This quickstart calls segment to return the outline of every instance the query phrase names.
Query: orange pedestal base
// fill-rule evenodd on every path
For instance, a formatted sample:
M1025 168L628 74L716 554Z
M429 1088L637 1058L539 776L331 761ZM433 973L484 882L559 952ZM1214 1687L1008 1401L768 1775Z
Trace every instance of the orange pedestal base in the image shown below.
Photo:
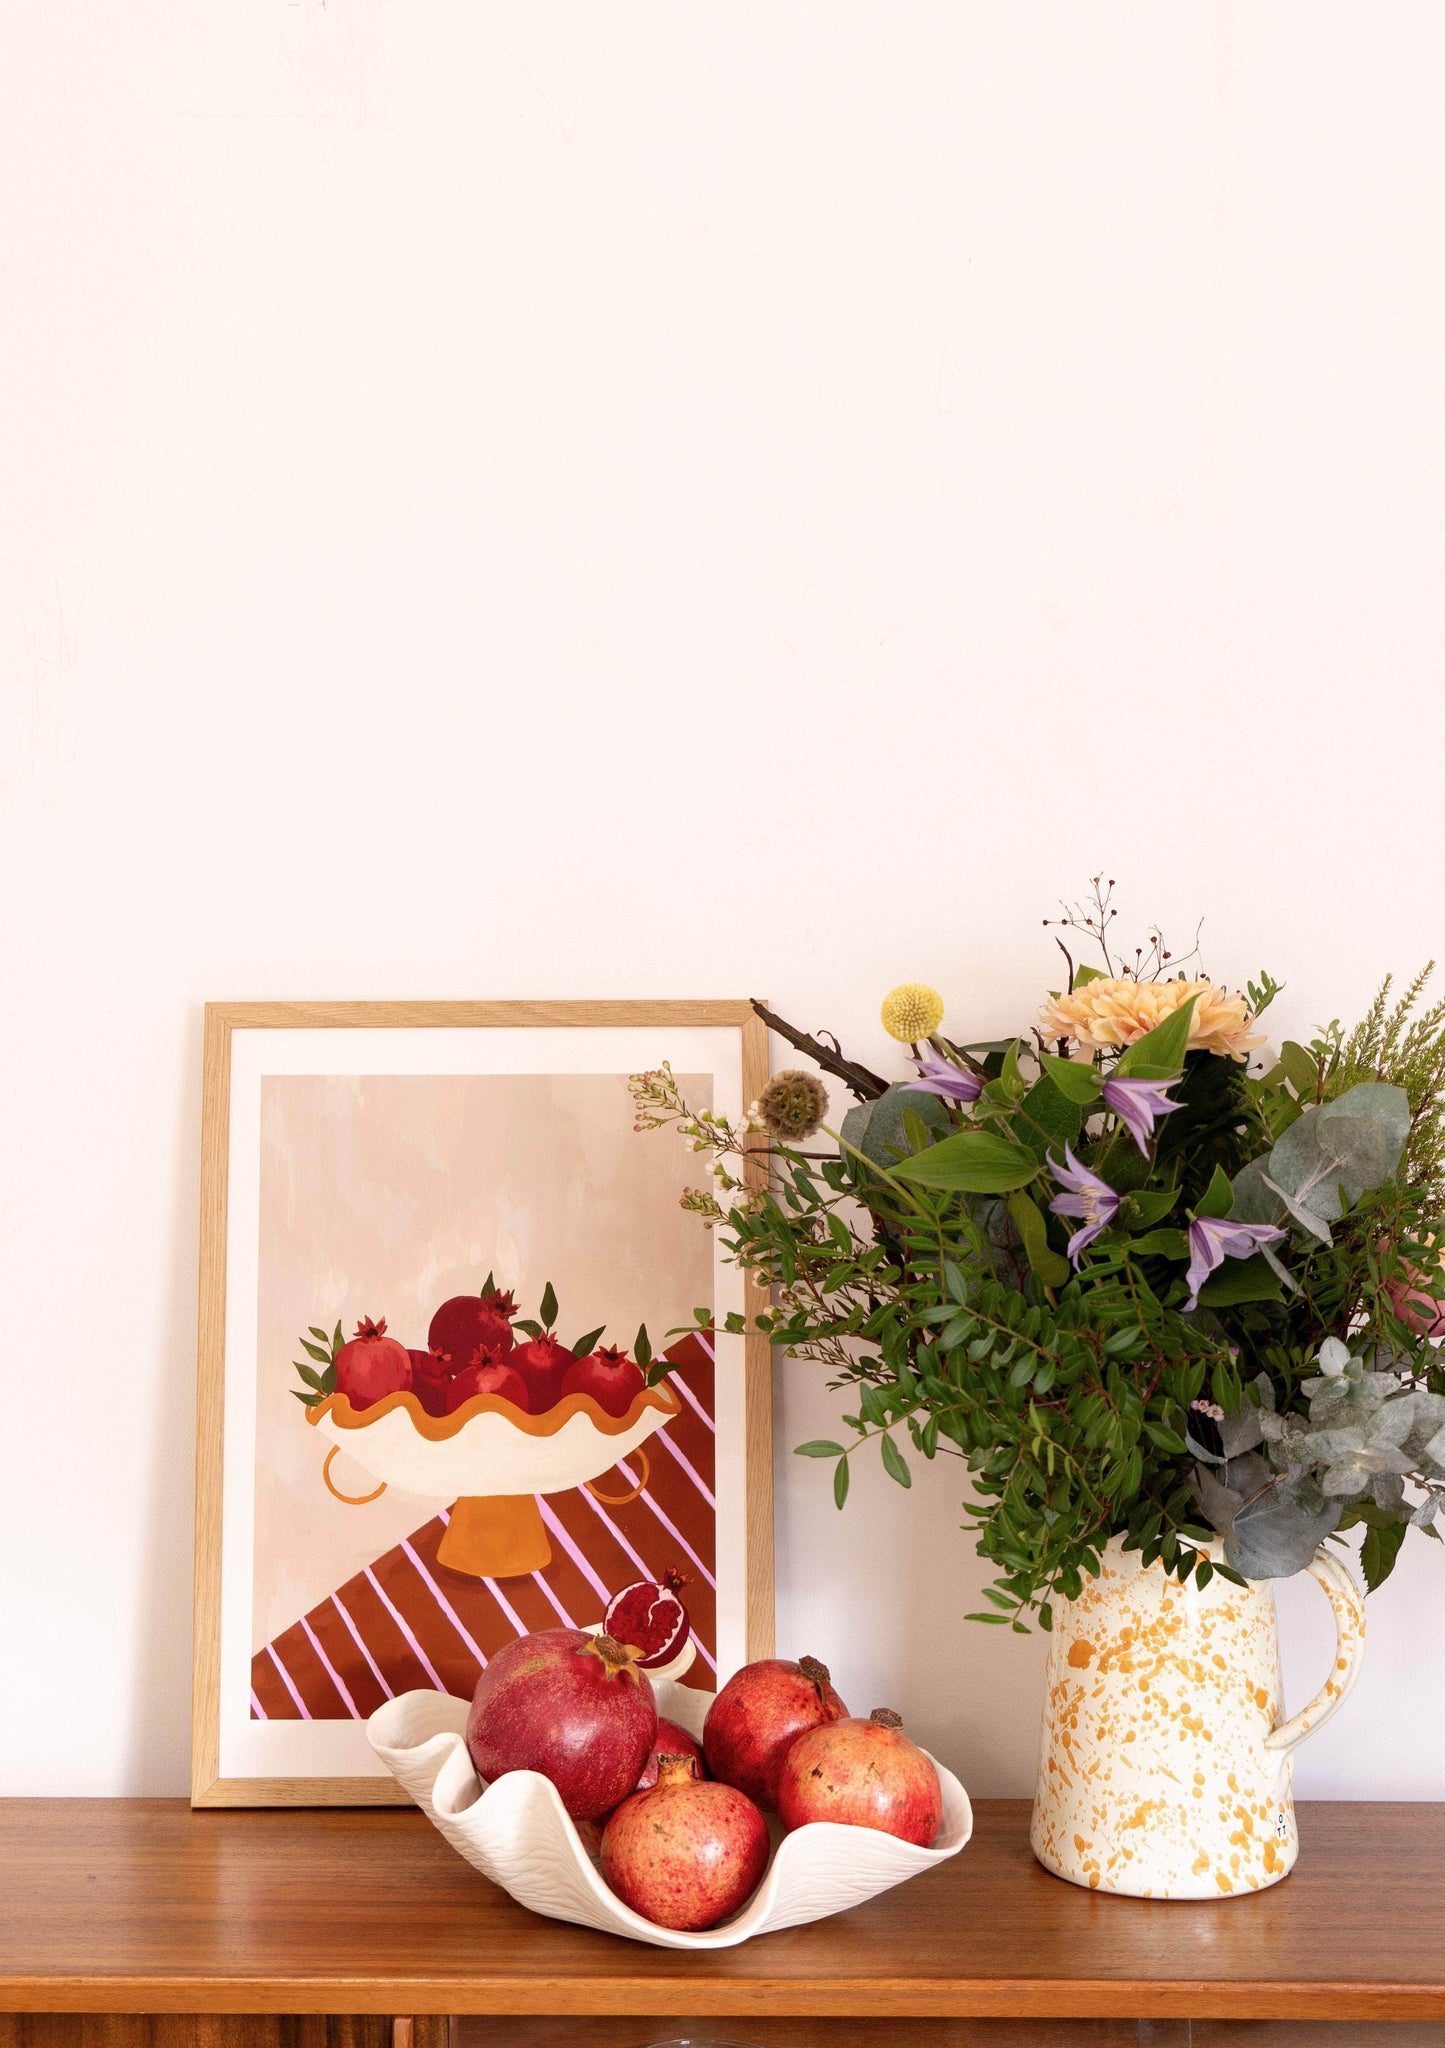
M523 1576L547 1567L553 1552L534 1496L463 1497L454 1503L437 1554L440 1563L452 1570L478 1578Z

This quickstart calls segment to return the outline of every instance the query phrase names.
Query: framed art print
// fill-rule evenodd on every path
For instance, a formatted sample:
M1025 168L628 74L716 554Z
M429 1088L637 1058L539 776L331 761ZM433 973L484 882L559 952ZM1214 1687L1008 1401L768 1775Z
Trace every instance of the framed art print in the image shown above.
M678 1580L690 1627L679 1677L705 1690L772 1646L771 1392L766 1338L725 1333L748 1285L681 1201L698 1164L676 1131L636 1137L629 1076L670 1063L690 1102L738 1119L767 1082L766 1032L748 1002L245 1004L208 1005L206 1020L198 1418L196 1631L192 1796L195 1805L404 1803L406 1796L370 1753L363 1724L382 1701L418 1687L469 1697L488 1658L517 1635L557 1626L597 1627L613 1596L639 1581Z

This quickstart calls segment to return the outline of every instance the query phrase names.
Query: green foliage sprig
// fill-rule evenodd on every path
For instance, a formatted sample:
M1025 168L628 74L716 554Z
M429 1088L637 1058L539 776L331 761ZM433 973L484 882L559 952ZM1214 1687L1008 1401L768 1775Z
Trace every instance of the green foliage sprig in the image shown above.
M1383 999L1353 1034L1331 1029L1258 1073L1223 1052L1189 1046L1191 1000L1135 1043L1062 1057L1037 1037L964 1047L937 1035L931 1052L969 1081L957 1100L898 1084L863 1096L823 1151L766 1141L767 1184L751 1187L742 1162L760 1143L757 1124L689 1110L669 1069L633 1078L640 1128L674 1125L709 1160L713 1186L682 1198L722 1235L727 1253L771 1292L756 1325L787 1353L822 1365L848 1401L841 1437L800 1445L801 1455L834 1461L834 1499L846 1501L855 1460L875 1452L896 1484L911 1486L913 1458L959 1457L972 1480L964 1512L995 1574L981 1619L1021 1627L1030 1611L1047 1628L1054 1598L1075 1596L1112 1536L1182 1580L1275 1575L1301 1568L1323 1536L1364 1521L1370 1582L1387 1573L1409 1522L1431 1533L1445 1477L1417 1445L1381 1486L1376 1437L1405 1411L1371 1408L1358 1444L1327 1435L1305 1452L1320 1394L1322 1346L1342 1339L1412 1407L1418 1436L1445 1381L1410 1295L1438 1292L1443 1239L1430 1220L1440 1144L1445 1008L1403 1022L1420 984L1393 1010ZM1171 1102L1142 1147L1103 1096L1110 1077L1167 1085ZM1067 1160L1115 1205L1080 1245L1060 1204ZM1246 1240L1199 1283L1200 1244L1244 1224L1266 1241ZM1266 1406L1291 1456L1262 1458L1255 1414ZM1265 974L1248 992L1256 1016L1279 987ZM1095 977L1070 965L1072 990ZM839 1075L866 1073L837 1053Z

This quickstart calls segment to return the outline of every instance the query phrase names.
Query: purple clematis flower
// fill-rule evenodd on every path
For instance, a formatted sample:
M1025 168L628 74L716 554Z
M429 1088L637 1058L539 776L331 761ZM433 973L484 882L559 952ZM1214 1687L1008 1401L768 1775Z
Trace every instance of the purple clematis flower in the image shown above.
M1226 1257L1248 1258L1261 1247L1282 1240L1287 1233L1276 1226L1235 1222L1227 1218L1199 1217L1189 1222L1188 1237L1191 1259L1186 1278L1190 1293L1182 1307L1187 1311L1197 1307L1200 1286Z
M1102 1083L1102 1094L1105 1105L1129 1131L1142 1153L1146 1153L1156 1119L1184 1105L1172 1099L1167 1092L1168 1085L1139 1079L1111 1077Z
M1049 1165L1055 1178L1068 1192L1050 1202L1050 1211L1063 1217L1080 1218L1082 1227L1073 1234L1067 1246L1068 1255L1077 1267L1079 1253L1114 1220L1120 1205L1120 1197L1105 1181L1078 1162L1070 1147L1066 1146L1064 1166L1050 1156Z
M949 1061L930 1046L925 1046L922 1051L914 1056L920 1077L905 1084L911 1090L928 1093L960 1103L974 1103L982 1093L983 1082L975 1075Z

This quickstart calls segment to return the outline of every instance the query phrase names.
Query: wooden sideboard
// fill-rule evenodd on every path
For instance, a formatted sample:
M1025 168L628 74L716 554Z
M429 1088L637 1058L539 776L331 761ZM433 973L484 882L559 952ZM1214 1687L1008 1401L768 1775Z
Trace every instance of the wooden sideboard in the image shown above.
M0 1801L0 2048L643 2048L669 2040L723 2040L769 2048L1008 2048L1027 2043L1090 2048L1339 2043L1339 2048L1445 2043L1445 1806L1315 1804L1301 1808L1302 1861L1290 1880L1266 1893L1201 1905L1104 1898L1052 1879L1030 1858L1024 1803L981 1802L974 1841L960 1857L851 1913L723 1951L687 1956L536 1918L482 1879L412 1810L193 1812L179 1801Z

